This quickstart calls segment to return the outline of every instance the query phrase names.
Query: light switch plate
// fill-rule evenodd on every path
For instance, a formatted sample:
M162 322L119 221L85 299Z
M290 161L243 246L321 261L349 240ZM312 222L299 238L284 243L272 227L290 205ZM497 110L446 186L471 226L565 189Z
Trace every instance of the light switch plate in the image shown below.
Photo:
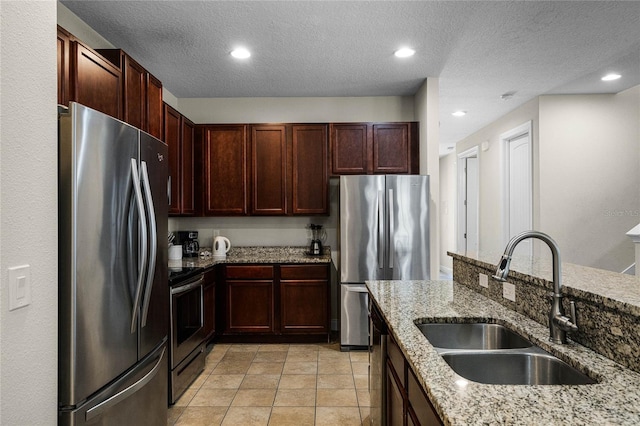
M9 309L10 311L29 305L31 302L31 291L30 272L29 265L24 265L20 266L8 268L9 280Z
M488 288L488 276L485 274L480 273L479 276L479 284L481 287Z
M515 286L515 285L504 281L503 286L503 297L514 302L516 301Z

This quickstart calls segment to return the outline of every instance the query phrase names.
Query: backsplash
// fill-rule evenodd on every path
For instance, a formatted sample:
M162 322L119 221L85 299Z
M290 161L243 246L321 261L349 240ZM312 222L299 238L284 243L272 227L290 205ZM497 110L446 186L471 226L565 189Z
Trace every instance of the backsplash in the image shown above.
M578 280L588 283L584 286L589 288L589 282L600 281L603 292L593 292L570 286L563 273L564 284L563 288L565 313L569 313L569 300L575 301L577 314L578 332L569 334L569 338L635 371L640 373L640 306L637 302L640 292L640 284L635 277L629 277L575 265L571 265L569 271L572 280ZM547 296L554 286L550 280L513 271L509 272L508 281L516 286L516 302L503 298L502 283L490 278L495 272L495 264L448 252L453 258L453 280L483 295L548 327L548 316L551 302ZM607 297L607 282L602 282L608 274L612 274L610 278L616 282L609 283L614 287L615 297ZM488 289L479 285L479 274L488 275ZM627 289L626 297L622 289ZM541 270L548 269L544 265Z

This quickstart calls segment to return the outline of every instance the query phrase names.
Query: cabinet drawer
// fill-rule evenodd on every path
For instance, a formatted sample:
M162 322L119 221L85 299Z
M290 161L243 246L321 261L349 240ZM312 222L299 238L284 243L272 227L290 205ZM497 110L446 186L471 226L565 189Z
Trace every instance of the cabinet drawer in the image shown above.
M274 275L274 267L271 265L256 265L248 266L242 265L244 266L226 266L226 279L273 279Z
M328 279L328 269L326 265L283 265L281 268L281 279L286 280L323 280Z
M405 378L404 357L399 347L391 335L390 334L388 338L387 351L387 355L397 374L401 385L405 388Z

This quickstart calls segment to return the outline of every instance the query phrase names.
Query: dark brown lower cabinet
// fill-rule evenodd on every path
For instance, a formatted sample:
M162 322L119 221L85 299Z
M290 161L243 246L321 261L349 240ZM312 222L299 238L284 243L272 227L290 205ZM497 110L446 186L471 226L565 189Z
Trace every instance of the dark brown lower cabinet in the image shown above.
M205 281L204 286L204 325L206 340L212 338L215 332L215 313L215 271L213 269L205 273L204 278Z
M393 337L389 335L387 346L387 398L386 402L387 418L387 424L393 426L421 426L442 425L441 421L429 399L422 388Z
M225 325L221 336L222 340L235 341L269 342L274 341L327 341L330 331L330 309L329 264L315 265L282 265L278 264L260 265L225 265L224 270L224 304L223 308Z

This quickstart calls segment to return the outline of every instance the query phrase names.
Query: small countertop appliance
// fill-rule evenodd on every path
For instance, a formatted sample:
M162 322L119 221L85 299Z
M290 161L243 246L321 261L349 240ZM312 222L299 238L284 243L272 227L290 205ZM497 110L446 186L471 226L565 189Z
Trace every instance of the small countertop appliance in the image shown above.
M199 253L198 231L176 231L176 237L174 243L176 245L182 245L183 257L197 257Z

